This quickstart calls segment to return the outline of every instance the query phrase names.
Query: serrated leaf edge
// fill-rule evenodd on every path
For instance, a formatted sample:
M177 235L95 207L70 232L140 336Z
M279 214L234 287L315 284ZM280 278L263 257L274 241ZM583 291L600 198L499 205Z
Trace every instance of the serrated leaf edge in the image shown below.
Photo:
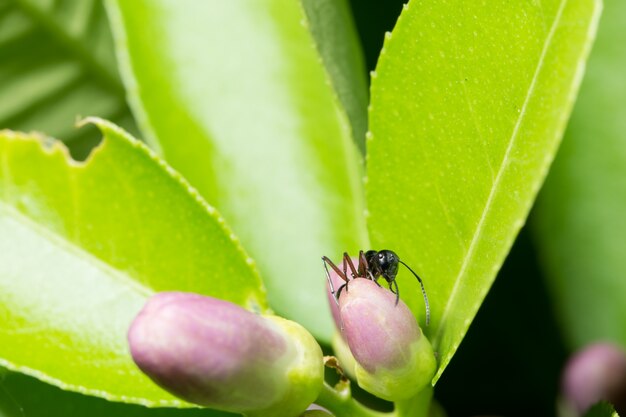
M263 300L256 300L256 297L252 296L248 303L248 308L254 312L272 313L267 304L266 297L266 290L255 262L246 252L239 239L230 228L227 224L225 220L215 208L207 203L200 194L180 173L170 166L157 154L142 142L132 137L128 132L116 125L106 120L96 117L88 117L79 122L78 125L93 124L100 129L104 137L103 142L108 139L106 132L109 130L113 131L122 137L133 147L146 155L164 170L167 174L184 188L195 201L198 204L215 220L228 238L232 242L247 264L258 282L260 291L263 296ZM101 144L90 154L85 162L88 163L99 152L103 149Z

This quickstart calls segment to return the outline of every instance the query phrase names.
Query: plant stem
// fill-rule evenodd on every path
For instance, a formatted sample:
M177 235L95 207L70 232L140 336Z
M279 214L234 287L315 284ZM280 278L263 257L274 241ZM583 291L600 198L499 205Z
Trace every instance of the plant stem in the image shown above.
M346 417L428 417L431 410L431 403L433 392L433 387L429 385L415 396L408 399L395 402L395 408L393 412L381 412L370 409L364 406L352 398L349 384L346 384L337 389L332 387L325 382L322 390L315 403L331 411L335 416ZM445 416L445 412L441 412L434 414Z
M429 413L433 391L433 387L429 385L413 397L405 400L397 401L395 404L394 417L427 417Z
M316 402L316 403L332 412L335 416L348 417L391 417L395 416L395 412L391 413L380 412L372 410L364 406L352 398L350 390L348 386L340 391L336 390L325 382L323 388Z

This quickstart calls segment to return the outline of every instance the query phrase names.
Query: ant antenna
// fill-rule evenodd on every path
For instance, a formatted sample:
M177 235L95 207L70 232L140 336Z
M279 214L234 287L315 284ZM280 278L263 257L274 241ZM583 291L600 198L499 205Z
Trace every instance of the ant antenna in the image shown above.
M426 326L428 326L430 321L430 310L428 298L422 281L420 277L405 263L399 259L397 260L406 267L417 279L420 284L425 304L426 314Z

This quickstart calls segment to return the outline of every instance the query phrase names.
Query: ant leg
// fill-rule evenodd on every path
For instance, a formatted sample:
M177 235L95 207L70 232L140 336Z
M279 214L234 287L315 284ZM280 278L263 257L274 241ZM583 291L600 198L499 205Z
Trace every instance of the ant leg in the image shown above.
M337 304L338 304L338 300L340 296L341 292L345 287L346 291L348 290L348 284L347 282L343 284L339 287L339 288L337 292L336 299Z
M345 272L346 274L346 268L349 267L353 278L359 277L360 276L357 271L352 260L347 252L344 252L343 259L344 274Z
M333 297L334 299L335 297L335 291L333 283L328 270L327 264L326 257L322 257L323 262L330 290Z
M363 273L361 276L365 278L369 278L370 280L374 281L378 284L376 280L369 267L367 260L364 255L364 251L363 253L362 249L359 253L359 268L363 267Z
M399 288L397 283L398 282L394 280L389 283L390 290L391 288L392 283L393 283L395 287L395 291L391 290L392 292L396 294L396 299L395 304L397 307L399 300Z
M358 270L359 276L363 277L367 277L367 271L368 269L367 260L365 259L363 250L360 250L358 260L359 258L358 266Z
M331 293L338 304L338 295L335 295L334 285L333 285L328 268L329 264L336 274L346 282L346 284L343 284L342 287L347 284L348 280L346 274L341 271L328 257L324 256L322 258L328 281Z
M349 268L353 279L358 277L356 269L348 253L344 251L343 259L342 264L343 262L343 272L346 279L346 283L342 285L342 287L338 290L336 298L338 302L341 290L345 287L347 293L348 289L348 285L349 281L347 273L347 269Z
M351 258L347 252L344 252L343 263L344 271L347 277L347 268L349 267L353 278L367 278L366 274L361 274L361 260L359 260L358 270L355 266ZM347 293L348 289L348 282L347 282L341 286L337 292L337 299L339 298L341 290L345 287ZM363 251L360 251L360 255L362 255Z

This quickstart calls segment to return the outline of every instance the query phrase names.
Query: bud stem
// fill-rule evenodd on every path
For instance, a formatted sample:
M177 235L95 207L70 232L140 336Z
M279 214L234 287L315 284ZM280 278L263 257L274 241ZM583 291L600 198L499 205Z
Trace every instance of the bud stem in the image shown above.
M402 401L395 402L395 408L393 412L381 412L369 409L361 404L352 397L349 384L339 391L326 383L325 382L322 390L315 402L328 410L337 416L364 417L427 417L430 410L433 391L432 386L429 385L413 397Z
M425 388L409 399L398 401L395 404L395 412L398 417L411 416L421 416L425 417L429 415L429 410L431 406L431 401L433 393L433 387L429 383Z
M392 417L396 416L395 411L391 413L378 412L370 409L364 406L352 398L349 386L346 386L344 390L338 391L336 390L325 382L318 398L315 402L330 411L337 416L366 417Z

